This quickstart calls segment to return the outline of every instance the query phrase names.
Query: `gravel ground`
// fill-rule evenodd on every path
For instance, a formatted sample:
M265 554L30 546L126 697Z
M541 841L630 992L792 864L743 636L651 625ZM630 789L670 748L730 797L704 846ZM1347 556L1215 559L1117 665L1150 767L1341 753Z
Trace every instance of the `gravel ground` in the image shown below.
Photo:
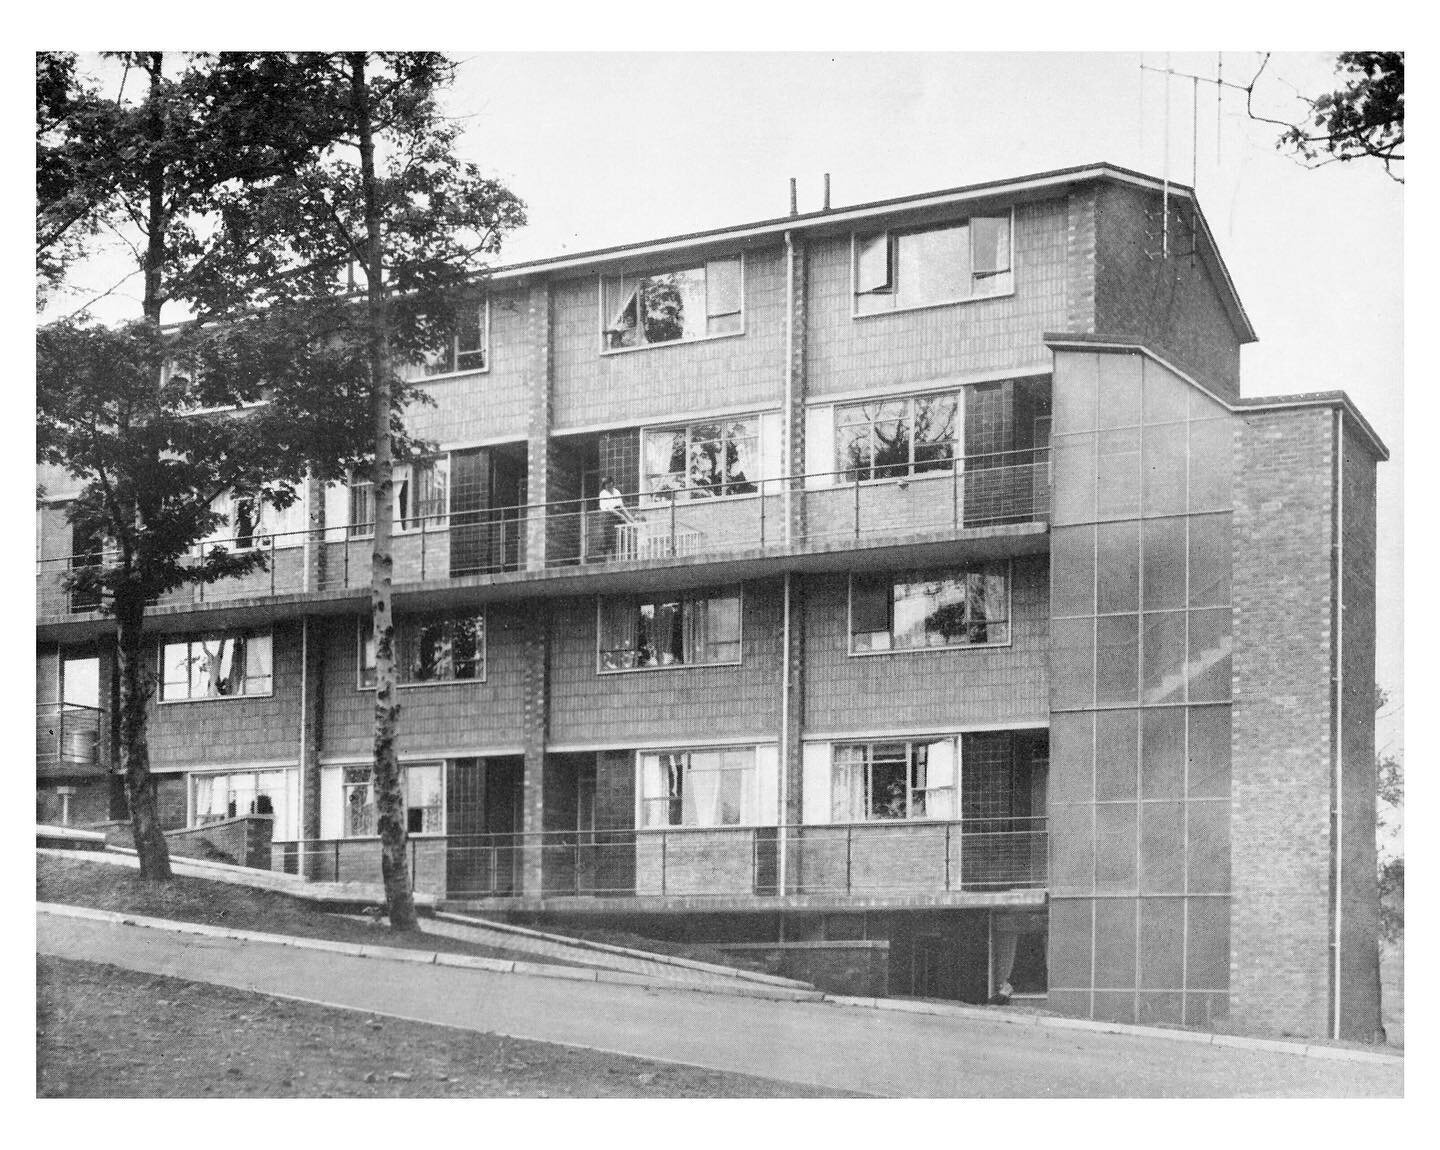
M666 1064L541 1042L505 1038L273 998L266 995L69 959L37 958L37 1096L44 1098L317 1098L603 1098L753 1098L838 1097L843 1095L754 1077Z

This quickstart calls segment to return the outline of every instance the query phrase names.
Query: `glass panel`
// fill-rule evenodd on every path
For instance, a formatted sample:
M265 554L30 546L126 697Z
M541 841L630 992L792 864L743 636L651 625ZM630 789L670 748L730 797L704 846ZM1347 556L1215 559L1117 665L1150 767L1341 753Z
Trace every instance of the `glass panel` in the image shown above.
M608 347L612 349L636 346L639 341L638 333L639 287L631 288L616 312L606 333Z
M1132 430L1102 432L1097 437L1096 491L1097 497L1097 517L1101 519L1130 518L1139 516L1141 480L1140 431Z
M1137 819L1136 804L1132 802L1100 804L1096 806L1096 889L1098 893L1126 893L1135 891L1137 864ZM1124 905L1123 916L1133 936L1134 904L1127 901ZM1103 948L1107 939L1119 942L1108 927L1096 937ZM1112 900L1102 900L1098 908L1102 914L1107 910L1118 911L1120 907ZM1133 939L1127 946L1115 946L1116 951L1129 951L1129 966L1133 969ZM1097 979L1105 979L1104 975L1097 970ZM1113 979L1111 985L1121 980Z
M974 274L978 277L1010 270L1010 219L1007 215L996 217L975 217L969 220Z
M1133 799L1136 794L1138 765L1137 754L1138 717L1135 710L1102 711L1096 714L1095 797L1097 801Z
M405 800L408 814L407 825L414 833L443 833L443 801L442 768L440 764L407 765L404 772Z
M1185 638L1186 614L1183 610L1157 613L1146 613L1144 617L1143 686L1143 701L1154 704L1184 702Z
M602 670L630 669L637 665L640 642L639 631L640 610L634 603L620 599L608 599L601 602L599 629L600 666Z
M1103 355L1099 358L1098 401L1098 427L1103 428L1131 427L1140 424L1142 360L1136 355Z
M874 460L873 478L889 478L908 474L910 470L910 425L908 415L898 419L877 421L873 426Z
M1229 416L1218 419L1189 424L1190 471L1189 507L1191 511L1229 511L1232 506L1232 477L1234 465L1234 440L1233 427Z
M1231 696L1231 610L1227 608L1190 611L1188 679L1189 683L1189 699L1194 702L1228 701Z
M696 338L706 333L705 284L705 269L695 268L648 277L641 285L640 297L645 343L655 343Z
M1188 708L1189 723L1187 753L1187 795L1191 798L1229 798L1231 770L1231 707L1226 705Z
M831 821L836 823L863 821L866 816L865 787L866 761L866 748L862 746L836 745L832 770Z
M1089 434L1058 436L1052 440L1053 493L1052 498L1052 520L1055 525L1093 522L1096 517L1096 438Z
M1170 371L1147 359L1144 364L1144 420L1147 425L1152 424L1181 421L1187 418L1188 400L1191 387L1176 377Z
M191 667L190 644L183 642L166 642L163 651L163 680L162 697L166 699L181 699L190 697Z
M245 643L245 664L243 694L270 694L273 686L272 639L270 635L251 636Z
M1147 611L1180 608L1185 605L1186 574L1186 519L1176 518L1144 520L1143 536L1144 607Z
M907 817L908 757L906 744L878 744L871 749L868 819L903 819Z
M350 483L349 492L349 535L369 534L373 529L374 518L373 485L370 481L358 481Z
M1194 607L1229 605L1231 597L1232 553L1231 514L1191 516L1189 520L1189 606Z
M1051 637L1050 674L1052 707L1059 708L1092 706L1094 702L1094 620L1088 618L1051 620Z
M696 424L689 429L690 444L689 451L689 483L695 494L718 494L722 492L724 476L724 446L722 428L718 423Z
M460 371L484 369L485 363L484 326L484 304L476 308L466 308L461 311L456 341L456 357L455 370Z
M853 651L890 650L890 631L892 582L889 578L853 577L851 583L851 647Z
M644 432L645 490L654 493L677 490L685 487L687 475L686 429L681 428L668 430L648 430Z
M956 438L956 419L960 397L953 395L918 397L914 403L914 419L913 428L915 473L948 469L957 453Z
M1100 524L1097 529L1097 613L1136 612L1139 601L1139 524L1133 520L1128 522Z
M1052 802L1088 802L1093 798L1094 776L1093 715L1089 713L1057 713L1050 716L1050 756L1049 784Z
M704 605L708 616L707 646L703 654L703 661L712 663L740 661L741 615L739 594L709 599Z
M1166 515L1183 514L1186 509L1186 486L1187 450L1186 427L1182 423L1145 428L1144 433L1144 460L1143 507L1146 515Z
M961 225L898 235L896 241L897 281L897 306L913 306L968 298L971 294L969 228Z
M712 318L736 315L741 311L741 260L737 257L710 261L705 266L707 316Z
M887 291L890 286L890 248L888 234L882 233L878 235L856 239L856 292L861 293Z
M63 665L63 699L64 703L94 707L98 707L100 703L99 664L98 658L84 658L80 659L65 659Z
M961 576L914 583L896 583L894 590L894 617L893 636L895 648L908 649L948 645L967 642L966 616L967 578Z
M1185 755L1185 709L1178 707L1148 708L1143 712L1142 735L1141 798L1182 798Z
M1099 616L1096 626L1097 655L1096 670L1096 700L1100 705L1132 703L1137 700L1138 678L1138 618L1134 615Z
M1140 804L1140 888L1143 893L1181 893L1184 888L1184 853L1182 847L1184 840L1182 806L1179 802L1151 802ZM1178 975L1179 957L1177 953L1172 959ZM1181 933L1177 928L1174 942L1178 945ZM1142 906L1155 903L1162 900L1145 900ZM1169 985L1179 985L1177 979Z

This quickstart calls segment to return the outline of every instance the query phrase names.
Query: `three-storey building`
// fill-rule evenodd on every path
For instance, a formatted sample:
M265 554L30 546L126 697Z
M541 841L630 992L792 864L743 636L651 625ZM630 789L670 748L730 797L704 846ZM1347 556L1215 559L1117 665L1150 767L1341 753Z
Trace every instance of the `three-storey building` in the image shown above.
M1238 352L1255 336L1191 191L1104 164L500 268L449 346L415 368L437 402L410 415L437 453L397 469L395 562L408 819L416 887L469 907L552 920L581 916L767 952L790 970L838 987L983 1001L1002 990L1083 1017L1368 1037L1378 1027L1373 844L1375 466L1386 450L1343 392L1242 398ZM378 877L370 762L373 649L367 631L371 490L361 483L309 490L285 516L228 506L230 544L267 550L265 573L177 593L151 611L157 681L149 740L162 811L175 829L269 815L272 866L317 878ZM65 569L103 560L103 542L75 539L63 517L64 481L51 475L40 524L38 655L41 818L84 823L123 813L112 788L112 627L96 602L63 591Z

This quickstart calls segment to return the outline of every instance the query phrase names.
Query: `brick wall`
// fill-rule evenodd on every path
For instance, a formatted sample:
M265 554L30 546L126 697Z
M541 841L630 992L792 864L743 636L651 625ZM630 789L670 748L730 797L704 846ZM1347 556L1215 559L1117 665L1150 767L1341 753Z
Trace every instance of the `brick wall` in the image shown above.
M772 741L779 728L781 588L778 580L745 584L742 593L742 663L737 666L701 666L604 674L596 673L596 602L594 598L557 601L554 611L551 672L552 692L550 739L555 744L620 744L672 740L679 745L754 734Z
M776 246L745 246L744 299L744 335L664 345L602 355L598 276L592 274L554 284L554 426L564 428L630 422L640 425L722 405L774 406L783 396L785 281L783 250ZM639 275L667 269L660 265L629 268L627 275ZM675 267L692 266L699 257L689 256ZM717 391L716 380L723 380L723 390ZM733 249L712 254L733 255Z
M942 649L868 656L848 655L848 582L845 576L819 576L807 579L804 636L806 655L805 727L810 733L960 726L993 722L1044 721L1048 714L1048 563L1044 557L1024 557L1014 560L1011 597L1012 643L1007 647Z
M1087 333L1096 331L1096 212L1097 190L1091 183L1073 191L1066 201L1066 291L1065 310L1067 331Z
M406 757L456 749L482 753L488 748L520 746L523 738L523 668L519 613L516 607L496 604L487 608L486 681L401 687L397 693L401 708L399 746ZM343 617L312 622L311 643L322 643L326 670L324 677L325 754L369 756L372 750L374 691L358 689L357 618Z
M1167 260L1150 257L1160 252L1162 195L1125 185L1105 183L1096 190L1095 328L1101 334L1133 337L1228 399L1239 396L1239 340L1202 259L1188 257L1192 243L1182 221L1187 218L1187 206L1172 198L1171 257Z
M1064 198L1016 206L1014 239L1015 291L1011 296L855 318L850 236L822 237L809 241L807 391L811 397L922 381L966 372L999 371L1033 364L1045 358L1040 334L1064 328L1067 323L1067 210Z
M272 631L273 691L272 695L160 703L157 694L150 704L148 735L152 767L195 769L234 763L280 760L296 763L299 755L301 700L301 623L299 619L275 620ZM159 665L153 645L147 655L152 669Z
M1313 409L1248 414L1237 447L1235 502L1234 602L1233 855L1231 1014L1237 1027L1323 1037L1329 1013L1331 711L1331 557L1332 412Z

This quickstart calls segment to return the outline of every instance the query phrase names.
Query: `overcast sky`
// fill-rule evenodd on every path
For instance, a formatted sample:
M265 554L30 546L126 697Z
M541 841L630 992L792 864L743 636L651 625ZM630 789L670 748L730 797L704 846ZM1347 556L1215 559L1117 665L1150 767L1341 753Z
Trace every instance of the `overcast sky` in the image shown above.
M447 109L464 122L463 150L527 202L531 223L505 246L504 263L774 217L788 210L788 178L799 178L801 211L820 208L822 173L831 173L833 207L1103 160L1162 176L1166 167L1166 80L1142 70L1136 53L816 54L560 54L455 52L462 63ZM1380 466L1379 680L1392 694L1377 741L1398 746L1402 708L1402 187L1369 162L1307 171L1273 148L1276 129L1246 117L1242 92L1226 91L1217 140L1216 86L1202 83L1193 118L1191 80L1171 79L1169 86L1169 173L1189 184L1193 168L1201 202L1260 340L1242 352L1242 392L1251 396L1344 388L1391 448L1392 462ZM1278 54L1257 91L1257 107L1272 115L1296 115L1295 91L1320 92L1332 82L1330 55ZM1248 84L1261 58L1257 53L1226 52L1223 78ZM1216 54L1174 53L1169 66L1211 78L1217 74ZM107 319L134 313L134 300L121 293L105 303ZM1155 51L1143 62L1163 68L1168 57Z

